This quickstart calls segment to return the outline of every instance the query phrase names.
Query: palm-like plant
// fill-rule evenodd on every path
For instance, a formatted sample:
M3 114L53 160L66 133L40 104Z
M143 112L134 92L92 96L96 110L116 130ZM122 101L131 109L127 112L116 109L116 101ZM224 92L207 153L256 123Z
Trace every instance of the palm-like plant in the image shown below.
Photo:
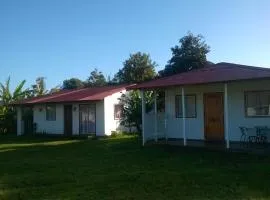
M0 133L1 133L14 130L15 125L14 124L15 112L14 108L10 107L9 104L11 103L22 99L25 98L26 92L23 88L25 84L26 81L25 80L21 81L19 85L17 86L13 92L11 92L10 87L10 77L8 77L8 78L5 83L5 84L0 83L0 99L1 103L0 108Z
M32 85L33 91L33 96L40 96L45 94L49 92L46 90L45 77L38 77L36 80L36 84Z
M25 80L21 81L19 85L17 85L17 86L13 92L10 91L10 77L8 77L8 78L5 83L5 84L0 83L0 100L1 100L3 105L5 106L14 101L17 101L23 99L25 96L25 91L23 91L23 87L24 87L26 81Z

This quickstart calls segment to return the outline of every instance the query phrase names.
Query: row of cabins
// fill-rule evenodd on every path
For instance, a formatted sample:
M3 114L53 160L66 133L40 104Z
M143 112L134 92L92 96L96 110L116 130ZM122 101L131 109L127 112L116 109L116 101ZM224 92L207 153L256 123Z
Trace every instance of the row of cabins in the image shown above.
M37 131L53 134L64 134L73 135L94 133L98 136L110 135L114 131L128 129L120 126L121 110L123 105L119 104L119 97L129 90L140 90L142 99L142 116L143 144L150 140L157 140L161 138L172 139L182 139L184 144L187 145L189 140L216 141L224 141L228 149L231 142L240 141L241 133L239 127L245 127L266 126L270 125L270 69L229 63L219 63L204 67L204 68L150 81L132 86L116 86L97 88L88 88L76 90L65 91L42 97L30 99L16 104L18 112L18 135L24 134L21 124L21 108L25 106L33 106L33 120L37 125ZM155 94L160 91L164 91L165 95L165 108L164 112L158 112L156 97L153 112L145 113L145 106L144 95L145 91L154 91Z

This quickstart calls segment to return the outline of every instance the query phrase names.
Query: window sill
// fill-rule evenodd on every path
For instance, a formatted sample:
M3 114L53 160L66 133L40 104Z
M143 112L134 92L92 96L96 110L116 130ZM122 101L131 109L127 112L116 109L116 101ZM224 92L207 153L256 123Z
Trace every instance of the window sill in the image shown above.
M270 118L270 115L259 115L257 116L244 116L247 118Z

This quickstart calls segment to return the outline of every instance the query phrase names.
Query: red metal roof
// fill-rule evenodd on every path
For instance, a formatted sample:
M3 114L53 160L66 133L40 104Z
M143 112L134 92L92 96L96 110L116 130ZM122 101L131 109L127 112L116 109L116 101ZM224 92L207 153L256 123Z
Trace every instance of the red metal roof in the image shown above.
M89 101L102 100L106 97L113 94L121 91L126 89L127 85L121 85L117 86L111 86L99 87L87 88L68 90L64 90L51 94L33 98L27 99L24 100L19 102L15 102L14 105L29 104L50 103L72 102L80 102Z
M166 77L157 79L139 84L127 88L130 90L133 89L141 89L162 88L172 86L189 85L204 84L211 83L226 82L244 80L270 78L270 69L266 68L256 67L237 64L230 63L226 63L222 62L217 64L210 65L204 68L195 70Z

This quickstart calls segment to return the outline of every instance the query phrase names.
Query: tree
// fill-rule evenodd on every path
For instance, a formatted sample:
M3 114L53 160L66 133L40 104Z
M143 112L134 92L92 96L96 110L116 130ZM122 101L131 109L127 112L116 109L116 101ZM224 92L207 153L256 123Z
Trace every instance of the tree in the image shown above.
M116 74L114 78L114 82L121 83L137 83L153 79L156 75L155 69L156 63L151 60L150 55L144 53L138 52L131 55L123 64L123 68ZM141 132L142 115L141 110L141 98L138 90L133 90L135 91L130 91L125 94L123 94L119 101L124 105L123 113L123 117L120 124L131 127L136 127L138 132ZM146 108L147 112L151 109L153 104L153 92L145 92Z
M121 125L123 125L127 127L136 127L137 131L141 134L142 115L141 102L141 98L138 90L134 91L131 91L127 94L123 94L121 98L120 99L120 103L124 105L123 110L123 117L121 121ZM145 92L146 112L148 112L152 109L153 105L153 92Z
M25 84L26 80L21 81L15 88L16 89L12 92L11 93L10 86L10 77L8 77L7 82L6 80L5 84L0 83L0 103L1 101L0 110L0 133L5 132L10 132L14 131L14 127L16 127L15 116L16 116L15 109L9 105L11 103L25 98L26 94L26 92L23 88Z
M37 96L41 96L46 94L49 92L46 89L45 77L38 77L36 80L36 82L33 86L32 84L32 89L27 92L31 94L28 96L32 97Z
M50 89L49 94L52 94L61 90L61 85L58 85Z
M131 54L129 58L123 62L123 68L118 71L113 80L114 82L121 83L137 83L153 79L156 75L155 68L157 64L151 60L150 55L145 53L138 52L134 54Z
M107 85L107 82L105 77L101 71L97 71L99 70L96 68L90 73L90 75L86 82L86 86L92 87L99 86L103 86Z
M165 69L159 72L160 76L166 76L178 73L184 72L203 67L207 64L207 61L206 54L210 52L210 47L205 43L203 35L199 35L195 36L191 33L189 32L186 36L182 37L179 41L180 44L175 46L171 48L172 53L172 57L168 62L168 63L165 67Z
M70 79L64 80L63 83L63 89L75 89L84 87L84 84L80 79L76 78L72 78Z
M17 101L22 99L25 98L26 93L23 90L23 88L26 82L26 80L21 81L12 93L10 90L10 77L8 77L8 78L5 83L5 84L0 83L0 99L2 103L3 106L7 106L10 103L14 101Z

